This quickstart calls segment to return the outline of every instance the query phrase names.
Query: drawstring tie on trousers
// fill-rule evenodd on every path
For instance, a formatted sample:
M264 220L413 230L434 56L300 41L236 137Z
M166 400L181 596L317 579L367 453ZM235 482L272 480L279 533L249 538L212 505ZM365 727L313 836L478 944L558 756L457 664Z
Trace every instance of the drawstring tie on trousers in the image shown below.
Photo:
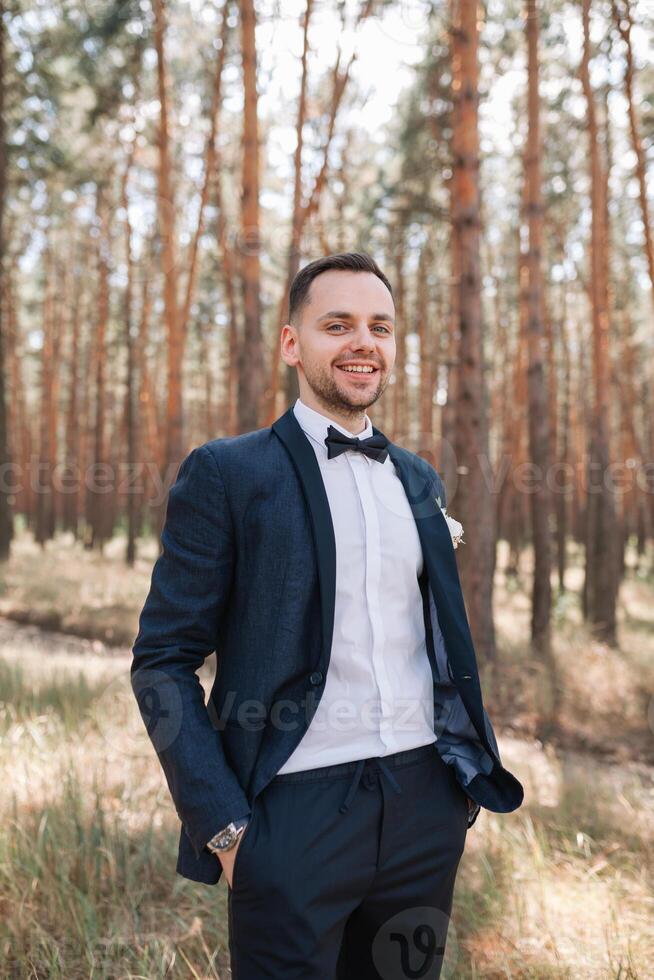
M339 809L339 812L344 813L348 810L355 795L364 772L366 759L358 760L354 776L342 805ZM380 768L382 773L387 777L391 786L396 794L401 794L402 790L387 764L380 758L373 760ZM374 785L374 778L372 778L372 773L368 772L371 778L369 783L363 783L370 788Z

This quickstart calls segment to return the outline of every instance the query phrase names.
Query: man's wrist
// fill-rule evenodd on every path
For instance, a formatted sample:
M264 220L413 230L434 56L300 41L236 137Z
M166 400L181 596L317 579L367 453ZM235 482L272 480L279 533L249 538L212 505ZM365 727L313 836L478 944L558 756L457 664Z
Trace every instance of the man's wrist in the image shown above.
M226 853L234 848L240 839L249 820L249 817L242 817L233 821L225 827L220 830L207 842L206 847L210 852L217 856L223 853Z

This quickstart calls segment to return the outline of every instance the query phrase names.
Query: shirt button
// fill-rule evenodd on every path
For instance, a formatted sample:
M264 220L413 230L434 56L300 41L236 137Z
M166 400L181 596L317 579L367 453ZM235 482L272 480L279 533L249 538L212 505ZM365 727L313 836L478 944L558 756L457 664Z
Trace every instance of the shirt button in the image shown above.
M317 686L321 684L323 680L323 673L319 671L314 671L316 672L312 672L309 678L310 683L314 686Z

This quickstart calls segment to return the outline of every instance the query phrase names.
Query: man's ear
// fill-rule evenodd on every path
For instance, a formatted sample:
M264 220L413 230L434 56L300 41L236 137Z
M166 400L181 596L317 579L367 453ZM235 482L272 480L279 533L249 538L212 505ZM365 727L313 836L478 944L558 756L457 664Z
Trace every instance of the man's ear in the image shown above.
M297 361L290 363L286 358L290 355L283 349L288 342L289 338L295 336L297 341L297 333L294 329L293 324L287 323L282 328L280 335L280 355L286 364L292 367L296 366Z

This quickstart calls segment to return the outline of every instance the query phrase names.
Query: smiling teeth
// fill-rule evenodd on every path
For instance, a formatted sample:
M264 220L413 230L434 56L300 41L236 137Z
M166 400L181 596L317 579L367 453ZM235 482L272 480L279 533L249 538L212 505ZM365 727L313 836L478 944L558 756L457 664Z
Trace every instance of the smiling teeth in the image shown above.
M362 373L372 373L374 370L374 368L368 367L354 366L344 367L346 366L341 366L343 370L351 372Z

